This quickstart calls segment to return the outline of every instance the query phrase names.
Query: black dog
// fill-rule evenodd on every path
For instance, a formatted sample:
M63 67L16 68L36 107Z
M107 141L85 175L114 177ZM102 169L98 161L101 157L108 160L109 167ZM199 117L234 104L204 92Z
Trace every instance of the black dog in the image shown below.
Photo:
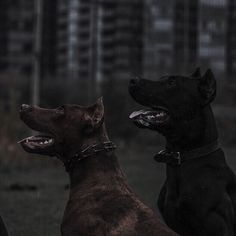
M187 235L198 236L236 236L236 177L226 163L223 151L219 148L217 140L218 136L214 118L210 104L214 99L216 95L216 82L213 74L210 69L202 77L199 69L197 69L194 74L189 77L185 76L164 76L157 82L141 79L134 79L130 81L129 92L136 102L152 109L135 112L129 116L139 127L146 128L157 131L163 135L166 139L166 149L158 153L155 157L156 161L167 163L167 178L159 196L158 203L159 208L166 222L170 227L183 236Z
M63 236L178 236L159 220L151 209L146 206L138 199L136 195L128 186L120 167L116 156L114 152L114 145L110 142L105 128L104 119L104 107L101 99L94 104L87 107L75 105L67 105L54 109L45 109L34 106L22 105L20 112L21 118L31 129L46 133L24 139L20 143L27 152L36 153L44 155L57 156L65 165L71 179L70 195L65 212L61 229Z

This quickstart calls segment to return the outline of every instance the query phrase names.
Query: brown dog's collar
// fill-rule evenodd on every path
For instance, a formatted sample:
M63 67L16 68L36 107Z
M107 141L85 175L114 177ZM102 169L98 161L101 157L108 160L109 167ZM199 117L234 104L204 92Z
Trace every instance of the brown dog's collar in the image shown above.
M100 143L91 145L78 152L73 156L65 161L64 160L64 165L66 169L67 172L70 172L72 169L73 171L74 166L79 163L79 162L88 158L94 156L99 153L104 152L108 152L112 151L116 149L116 145L112 142L111 141L107 141L107 142Z
M184 152L174 152L166 150L163 150L154 156L154 160L158 161L156 162L164 163L172 165L176 165L178 166L187 161L209 155L210 154L218 150L219 149L219 145L218 140L214 141L214 142L199 148Z

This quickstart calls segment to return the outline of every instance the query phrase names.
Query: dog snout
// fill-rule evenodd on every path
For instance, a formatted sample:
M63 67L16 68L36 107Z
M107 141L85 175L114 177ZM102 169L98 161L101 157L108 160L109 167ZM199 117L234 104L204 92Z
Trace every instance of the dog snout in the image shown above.
M32 110L32 106L31 106L27 104L22 104L20 108L20 112L31 111Z

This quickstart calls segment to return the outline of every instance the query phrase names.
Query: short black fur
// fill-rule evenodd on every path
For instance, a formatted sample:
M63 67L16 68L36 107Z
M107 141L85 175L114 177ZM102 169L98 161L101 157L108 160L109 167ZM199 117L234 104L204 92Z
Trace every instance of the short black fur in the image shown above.
M210 154L186 162L179 166L166 164L166 170L167 178L164 185L161 190L158 201L158 206L167 224L178 233L184 236L236 236L236 179L235 175L227 165L222 148ZM147 128L154 130L162 134L166 139L166 149L170 151L179 152L186 152L209 144L218 139L218 135L213 113L210 104L214 99L216 95L216 81L212 72L210 69L202 76L198 68L191 76L164 76L158 81L151 81L137 78L130 81L129 92L136 102L148 108L159 120L156 124L154 120L149 117L147 111L135 112L131 117L138 127ZM160 116L161 112L165 119L160 121Z

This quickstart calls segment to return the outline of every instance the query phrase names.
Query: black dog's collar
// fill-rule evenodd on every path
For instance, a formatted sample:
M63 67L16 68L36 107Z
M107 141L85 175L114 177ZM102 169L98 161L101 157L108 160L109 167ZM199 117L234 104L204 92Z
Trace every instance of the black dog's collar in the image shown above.
M216 141L205 146L199 148L184 152L172 152L167 150L163 150L154 156L154 158L157 162L166 163L172 165L180 165L184 162L190 160L202 157L202 156L206 156L214 152L219 149L218 139Z
M106 142L100 143L91 145L78 152L73 156L65 161L64 160L64 165L66 169L67 172L69 172L73 169L76 164L83 160L96 155L97 154L103 152L109 152L116 149L116 145L112 142L108 141Z

